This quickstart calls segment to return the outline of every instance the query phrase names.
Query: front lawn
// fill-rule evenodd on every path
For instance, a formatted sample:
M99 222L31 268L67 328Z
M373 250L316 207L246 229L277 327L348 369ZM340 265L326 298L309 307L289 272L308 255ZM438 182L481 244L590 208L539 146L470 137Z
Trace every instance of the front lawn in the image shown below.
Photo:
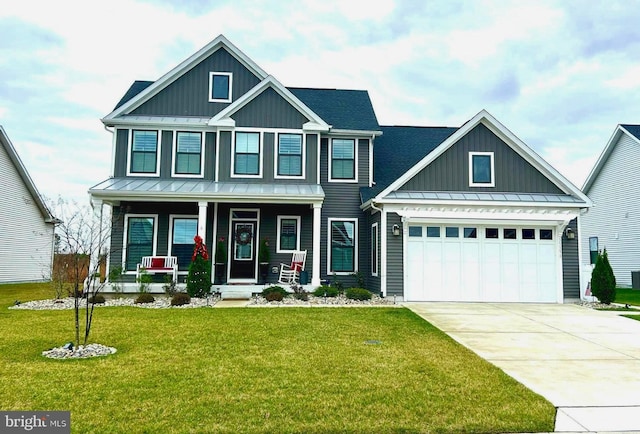
M554 407L405 308L264 308L161 310L124 307L99 308L94 321L93 341L118 348L116 355L98 359L58 361L43 358L39 352L70 340L73 335L72 311L30 311L6 309L15 299L28 300L29 296L18 291L6 294L7 286L0 286L0 410L71 410L72 432L353 432L534 432L554 430Z
M640 306L640 290L634 290L630 288L616 288L616 296L615 301L616 303L627 304L638 306Z

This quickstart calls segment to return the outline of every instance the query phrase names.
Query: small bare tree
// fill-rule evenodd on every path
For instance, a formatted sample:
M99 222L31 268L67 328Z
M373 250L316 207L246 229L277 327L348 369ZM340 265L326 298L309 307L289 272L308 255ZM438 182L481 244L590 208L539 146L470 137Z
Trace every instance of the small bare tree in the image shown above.
M106 287L106 281L100 272L102 263L108 253L108 247L110 228L110 220L103 215L101 206L94 208L87 206L81 206L76 203L59 198L54 205L56 215L61 222L56 225L56 233L59 238L58 252L68 255L67 264L67 275L70 280L71 295L74 299L75 345L80 346L81 331L83 335L82 344L86 346L91 329L96 301L96 296ZM84 305L84 321L81 321L81 310Z

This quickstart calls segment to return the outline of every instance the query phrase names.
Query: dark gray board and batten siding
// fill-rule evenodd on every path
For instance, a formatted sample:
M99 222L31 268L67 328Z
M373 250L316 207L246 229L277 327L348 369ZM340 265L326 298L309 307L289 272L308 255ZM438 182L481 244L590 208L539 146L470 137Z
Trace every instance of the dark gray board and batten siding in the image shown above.
M396 225L403 227L401 217L395 213L387 213L387 225L386 229L387 233L387 268L386 272L387 280L387 296L403 296L404 286L403 263L403 236L392 236L392 227Z
M292 106L272 88L267 88L253 99L250 103L240 109L231 116L236 121L236 127L280 128L287 129L299 129L310 120Z
M329 139L324 137L321 140L321 161L320 165L321 177L321 185L325 193L325 198L321 213L321 244L320 248L321 258L321 279L336 280L333 276L328 275L327 253L328 241L328 218L353 218L358 219L358 237L357 241L358 253L358 270L366 278L370 271L370 248L369 244L370 228L368 221L360 207L361 203L360 196L360 187L369 185L369 139L357 139L358 149L358 182L328 182L328 161ZM354 276L341 275L336 278L347 287L357 284Z
M577 217L570 221L569 226L575 234L575 238L570 240L563 236L562 241L562 260L563 282L563 294L565 299L576 299L580 298L580 266L578 256L578 242L580 234L578 233L577 222Z
M451 191L540 193L561 194L565 193L523 158L485 126L481 124L474 128L421 171L399 188L399 190L416 191ZM469 155L471 151L484 152L494 152L495 187L469 187Z
M221 48L173 82L148 101L129 113L135 115L212 117L227 107L230 103L209 102L209 78L210 72L232 72L232 101L236 100L258 84L260 80L243 65L223 48Z

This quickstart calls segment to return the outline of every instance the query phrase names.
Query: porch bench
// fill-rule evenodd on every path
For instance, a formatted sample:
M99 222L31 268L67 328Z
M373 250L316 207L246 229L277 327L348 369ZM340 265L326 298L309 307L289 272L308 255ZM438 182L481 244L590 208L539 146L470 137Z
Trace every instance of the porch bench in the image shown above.
M142 262L137 264L136 275L136 279L139 280L143 270L147 273L151 274L164 273L173 275L173 281L176 282L178 274L178 264L176 256L142 256Z

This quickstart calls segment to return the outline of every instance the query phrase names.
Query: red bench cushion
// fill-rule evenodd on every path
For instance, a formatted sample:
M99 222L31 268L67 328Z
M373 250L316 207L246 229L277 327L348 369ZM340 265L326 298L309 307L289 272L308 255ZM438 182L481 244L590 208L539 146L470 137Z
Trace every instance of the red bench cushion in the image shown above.
M301 271L302 267L302 262L292 262L291 268L295 271L297 272Z
M152 258L151 261L151 268L155 268L153 269L160 268L165 268L164 263L164 258Z

